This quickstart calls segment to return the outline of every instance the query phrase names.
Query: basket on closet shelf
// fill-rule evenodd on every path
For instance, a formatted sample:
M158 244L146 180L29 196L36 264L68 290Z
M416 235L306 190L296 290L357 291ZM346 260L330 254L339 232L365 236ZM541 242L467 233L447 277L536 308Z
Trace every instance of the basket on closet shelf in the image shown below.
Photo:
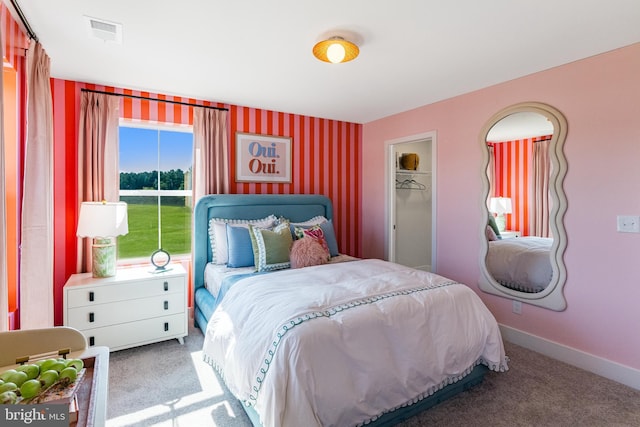
M400 168L407 170L417 170L419 165L419 157L417 153L403 153L400 158Z

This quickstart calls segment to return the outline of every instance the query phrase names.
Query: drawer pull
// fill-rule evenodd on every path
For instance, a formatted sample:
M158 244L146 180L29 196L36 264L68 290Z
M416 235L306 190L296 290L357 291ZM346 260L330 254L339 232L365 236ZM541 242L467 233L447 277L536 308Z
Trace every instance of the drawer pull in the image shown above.
M89 322L94 322L95 319L93 318L95 317L93 312L90 312L89 315Z
M164 325L164 331L168 331L169 330L169 326L168 322L165 322Z
M168 301L164 301L164 309L167 310L168 310L169 306Z
M91 291L89 293L89 301L93 302L94 300L94 293L95 292Z
M95 339L92 335L90 338L89 336L89 344L90 346L94 346L95 344Z
M164 281L164 291L168 291L169 287L168 285L168 281Z

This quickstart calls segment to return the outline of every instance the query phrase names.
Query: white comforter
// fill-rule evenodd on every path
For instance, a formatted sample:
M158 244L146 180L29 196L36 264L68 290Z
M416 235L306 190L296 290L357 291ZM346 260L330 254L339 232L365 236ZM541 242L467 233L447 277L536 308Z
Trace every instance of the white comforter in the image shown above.
M550 250L553 242L552 238L529 236L515 238L498 240L489 242L489 248L487 258L487 268L497 282L511 288L527 292L542 292L551 281L553 274L550 258Z
M232 287L214 313L208 325L203 348L205 359L219 370L231 392L245 404L254 406L264 426L344 426L361 424L399 407L416 402L468 374L476 364L482 363L497 371L507 370L502 339L495 319L475 293L466 286L437 275L384 261L370 259L337 264L286 270L242 279Z

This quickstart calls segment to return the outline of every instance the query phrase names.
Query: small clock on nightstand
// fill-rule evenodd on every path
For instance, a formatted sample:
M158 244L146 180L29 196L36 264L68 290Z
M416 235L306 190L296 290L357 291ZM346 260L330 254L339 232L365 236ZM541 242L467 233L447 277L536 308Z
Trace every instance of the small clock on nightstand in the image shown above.
M520 237L521 233L520 231L510 230L503 230L505 231L501 231L500 234L503 239L514 238Z

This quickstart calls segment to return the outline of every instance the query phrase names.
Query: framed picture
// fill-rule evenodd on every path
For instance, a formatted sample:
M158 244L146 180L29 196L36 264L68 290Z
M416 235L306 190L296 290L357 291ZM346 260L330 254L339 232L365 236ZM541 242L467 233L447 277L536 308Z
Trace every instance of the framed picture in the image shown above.
M292 139L288 137L273 136L236 132L236 182L268 182L291 183L291 147Z

